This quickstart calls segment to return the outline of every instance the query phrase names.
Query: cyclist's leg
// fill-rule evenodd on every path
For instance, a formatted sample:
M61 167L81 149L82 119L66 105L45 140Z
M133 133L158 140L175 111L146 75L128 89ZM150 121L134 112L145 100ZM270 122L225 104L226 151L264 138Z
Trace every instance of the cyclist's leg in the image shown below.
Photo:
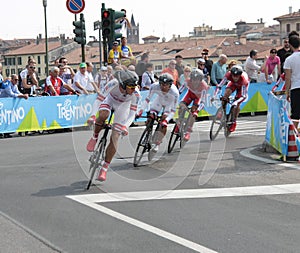
M191 109L191 113L188 118L187 126L185 135L184 136L185 140L187 140L187 142L190 138L190 133L192 132L193 126L194 123L198 115L198 105L193 105Z

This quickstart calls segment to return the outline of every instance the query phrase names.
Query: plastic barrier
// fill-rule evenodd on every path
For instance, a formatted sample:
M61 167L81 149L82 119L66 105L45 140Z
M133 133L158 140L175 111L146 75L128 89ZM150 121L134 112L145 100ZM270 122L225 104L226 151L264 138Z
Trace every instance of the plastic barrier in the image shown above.
M11 98L0 98L0 133L18 132L43 130L75 127L86 125L87 119L90 117L93 104L97 94L92 95L43 97L32 97L27 100ZM268 94L275 83L271 85L267 85L266 83L251 83L248 92L248 99L241 104L241 113L250 112L257 112L268 111ZM208 93L205 109L199 113L199 117L214 115L218 106L220 105L220 101L209 102L215 92L215 87L211 87ZM146 98L148 91L141 91L142 100ZM185 95L181 94L180 99Z

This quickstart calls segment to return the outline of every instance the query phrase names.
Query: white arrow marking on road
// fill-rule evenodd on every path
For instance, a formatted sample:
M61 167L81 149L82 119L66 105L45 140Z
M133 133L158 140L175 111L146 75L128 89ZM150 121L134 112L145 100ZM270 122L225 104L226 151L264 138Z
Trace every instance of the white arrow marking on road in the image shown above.
M107 208L96 203L131 201L159 200L184 199L211 198L225 197L248 196L279 195L286 194L300 194L300 184L287 184L285 185L277 185L257 186L241 187L205 189L172 190L168 191L150 191L128 192L108 193L66 196L66 197L95 209L122 221L126 222L130 224L179 244L183 246L194 250L198 252L207 253L215 253L217 252L198 244L160 229Z

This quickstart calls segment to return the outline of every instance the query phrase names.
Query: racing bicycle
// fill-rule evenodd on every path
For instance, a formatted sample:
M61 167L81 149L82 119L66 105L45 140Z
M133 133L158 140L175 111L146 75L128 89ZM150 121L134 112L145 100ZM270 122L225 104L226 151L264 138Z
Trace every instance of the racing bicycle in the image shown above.
M171 133L170 138L168 144L168 153L171 153L173 150L178 140L179 142L180 148L183 148L186 142L185 138L184 140L184 135L187 130L188 126L188 121L189 123L192 116L193 118L193 116L190 110L191 110L188 106L184 106L175 124Z
M110 130L111 128L111 124L113 115L113 111L111 111L109 118L107 122L105 122L104 128L101 130L105 130L104 131L100 140L98 143L97 147L91 155L89 159L90 164L89 171L90 175L88 183L86 187L86 190L89 190L90 187L94 178L95 173L98 167L99 168L102 164L102 163L104 160L106 146L107 142L107 138Z
M227 104L224 109L222 105L218 108L216 113L213 117L210 129L210 140L215 140L219 133L222 129L224 130L224 134L226 138L230 135L231 132L229 130L231 126L233 123L234 118L234 114L236 107L235 105L232 105L235 100L234 97L229 97L227 101ZM221 95L220 100L222 101L225 99ZM229 112L227 115L227 109L229 107Z
M139 165L142 158L145 153L148 152L148 161L152 160L156 152L153 151L153 147L155 144L160 133L160 127L161 116L162 114L153 118L149 117L149 111L146 117L143 117L148 119L146 126L141 136L137 145L134 157L133 164L135 168ZM155 122L157 122L157 125L154 129Z

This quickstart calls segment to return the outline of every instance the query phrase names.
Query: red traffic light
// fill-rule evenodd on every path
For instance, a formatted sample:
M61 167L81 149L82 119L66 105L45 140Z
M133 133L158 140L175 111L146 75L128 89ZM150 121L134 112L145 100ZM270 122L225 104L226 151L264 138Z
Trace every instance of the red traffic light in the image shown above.
M105 18L105 19L109 17L110 14L109 11L104 11L103 14L103 18Z

